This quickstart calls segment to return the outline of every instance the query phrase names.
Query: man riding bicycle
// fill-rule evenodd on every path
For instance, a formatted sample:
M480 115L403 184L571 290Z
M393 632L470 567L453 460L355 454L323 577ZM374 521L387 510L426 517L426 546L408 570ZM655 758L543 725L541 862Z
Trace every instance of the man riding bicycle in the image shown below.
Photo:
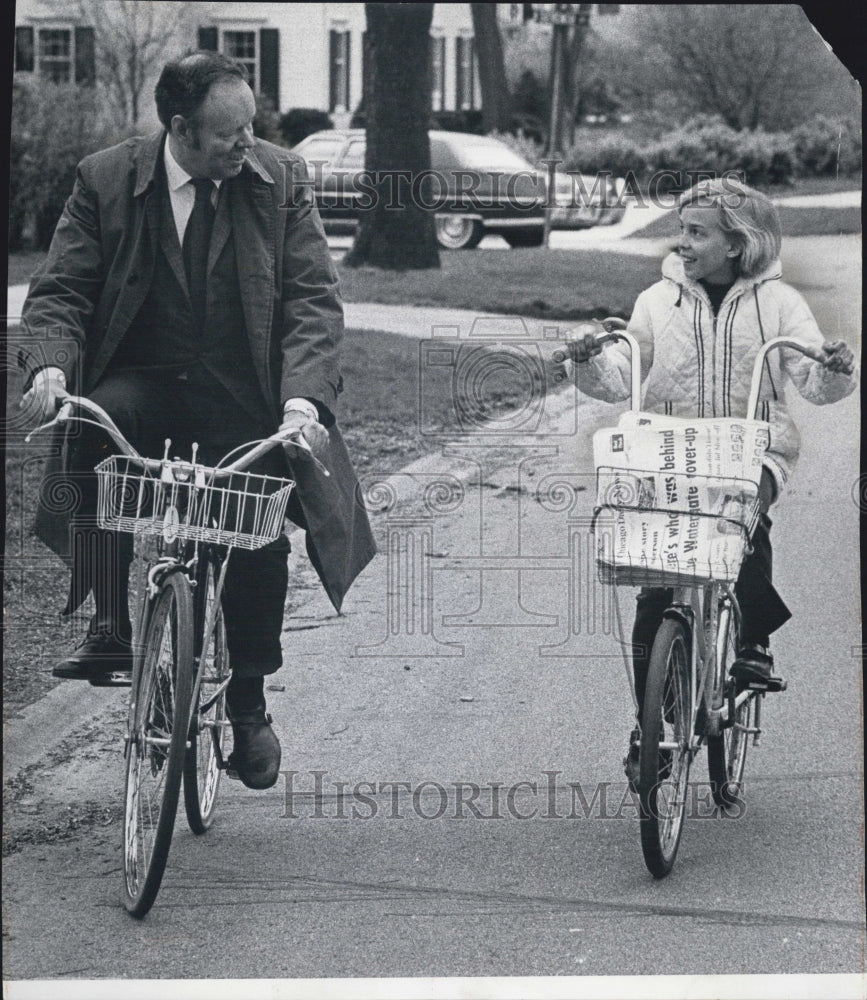
M196 440L199 460L212 464L237 445L272 434L277 427L299 430L332 473L327 479L309 462L270 452L254 471L296 479L289 515L307 531L307 551L335 608L375 550L365 510L357 501L358 482L332 411L343 385L338 364L344 321L334 268L301 159L252 135L255 101L242 66L214 52L198 52L165 65L154 93L162 130L149 136L133 138L83 160L45 262L33 279L21 321L35 348L20 357L29 376L22 405L48 416L67 388L100 404L141 454L162 455L164 439L172 438L172 454L183 455ZM73 613L92 592L96 610L82 645L53 668L55 676L100 683L107 674L131 670L130 623L126 597L132 538L96 529L95 464L114 449L105 434L86 426L74 438L58 442L58 457L47 476L74 484L76 509L61 512L40 505L36 531L73 569L65 615ZM281 749L265 712L264 677L282 666L281 632L288 577L288 540L284 537L260 551L234 551L227 572L223 603L232 673L226 699L235 741L230 766L248 787L268 788L278 779ZM62 365L44 365L38 345L59 332L75 341L79 354Z

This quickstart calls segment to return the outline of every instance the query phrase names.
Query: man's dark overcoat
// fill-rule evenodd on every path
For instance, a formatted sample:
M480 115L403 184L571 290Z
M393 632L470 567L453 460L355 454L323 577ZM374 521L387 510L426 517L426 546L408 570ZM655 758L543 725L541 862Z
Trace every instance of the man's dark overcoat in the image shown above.
M322 457L332 476L324 478L309 461L290 461L290 474L297 482L297 500L291 516L307 529L307 549L332 602L338 609L353 579L373 556L375 548L354 471L333 413L342 384L338 349L343 335L343 315L336 275L302 160L286 150L258 139L239 176L232 179L231 222L246 331L261 392L255 399L268 426L278 427L285 399L308 396L327 407L321 418L329 430L330 446ZM111 369L113 357L151 289L159 229L158 164L163 154L164 131L133 139L84 159L79 166L74 188L61 217L46 260L34 278L23 311L22 326L34 349L22 352L21 362L31 375L41 363L56 363L41 347L61 339L77 342L79 357L62 362L71 392L87 395ZM40 504L36 520L37 533L59 556L69 559L68 515ZM213 264L227 235L214 228L209 261ZM46 474L56 477L64 462L63 452ZM210 274L209 297L222 294Z

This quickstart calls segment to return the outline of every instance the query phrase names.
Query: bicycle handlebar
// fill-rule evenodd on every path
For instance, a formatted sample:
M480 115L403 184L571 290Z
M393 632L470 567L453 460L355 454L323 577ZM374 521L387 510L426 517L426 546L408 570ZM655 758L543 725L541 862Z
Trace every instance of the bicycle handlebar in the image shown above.
M753 420L758 404L763 371L767 356L771 351L787 347L791 348L824 366L828 365L829 359L826 355L812 346L790 337L778 337L763 344L758 353L754 363L747 409L747 418ZM611 330L595 337L595 343L601 347L606 343L622 340L628 344L630 351L631 377L631 409L638 412L641 407L640 380L640 349L635 337L625 330Z
M129 443L107 412L97 404L85 397L65 394L59 398L60 405L56 415L53 419L37 427L26 436L25 443L29 443L35 435L56 425L65 423L72 419L100 427L107 432L123 454L129 457L148 471L160 471L168 460L145 458ZM331 474L314 454L300 431L278 431L274 434L253 444L251 448L229 465L216 467L210 470L215 478L225 478L246 469L259 458L278 445L288 444L305 453L326 477ZM72 413L75 406L96 418L90 421Z

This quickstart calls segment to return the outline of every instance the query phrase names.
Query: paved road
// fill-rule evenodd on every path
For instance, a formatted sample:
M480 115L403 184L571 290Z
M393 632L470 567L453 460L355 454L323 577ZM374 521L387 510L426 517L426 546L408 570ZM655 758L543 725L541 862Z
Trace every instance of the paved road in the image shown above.
M777 578L795 615L774 647L791 689L767 701L765 745L749 752L746 812L740 819L696 818L689 824L674 875L656 884L642 868L634 811L625 802L620 763L631 718L626 683L602 606L569 629L568 512L558 498L576 497L575 514L589 513L590 492L551 492L552 477L585 486L591 431L615 418L615 407L580 405L563 393L532 438L466 439L370 494L384 552L354 589L340 618L317 593L287 622L284 690L270 693L289 774L274 791L258 795L226 783L217 826L200 840L179 825L164 888L150 917L134 924L119 907L119 836L121 697L77 688L76 724L64 729L63 688L13 722L6 737L21 747L6 836L30 838L4 862L7 978L107 978L594 975L863 972L864 945L857 536L858 400L819 410L794 401L803 434L803 460L795 486L774 517ZM847 326L859 291L829 255L814 252L813 287L805 290L817 314ZM405 546L425 539L433 556L429 578L409 568ZM403 587L408 581L431 592L433 632L427 632L418 593ZM69 837L49 845L40 830L68 818ZM603 599L584 574L581 598ZM486 557L483 574L465 560Z

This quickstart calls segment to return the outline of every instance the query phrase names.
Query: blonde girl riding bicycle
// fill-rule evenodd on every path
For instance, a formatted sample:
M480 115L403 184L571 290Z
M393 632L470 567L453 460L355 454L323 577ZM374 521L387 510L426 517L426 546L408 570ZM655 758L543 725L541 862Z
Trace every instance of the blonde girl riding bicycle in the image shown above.
M679 249L663 260L662 279L638 296L627 330L637 339L641 352L642 410L682 417L735 417L746 414L753 363L762 344L777 337L794 337L823 351L825 365L785 348L767 357L756 418L770 423L770 445L765 455L759 493L761 514L752 541L753 551L744 561L734 590L743 611L740 644L731 673L738 683L762 684L774 671L768 637L792 616L773 586L769 509L785 486L798 458L800 437L786 407L785 388L790 381L804 398L815 404L834 403L852 392L856 384L853 353L843 341L825 341L803 297L780 279L781 227L777 211L768 197L730 178L700 182L680 198L677 208L681 230ZM588 333L570 342L570 354L576 365L578 389L594 398L612 402L629 398L630 364L628 353L618 345L602 349ZM640 718L651 646L671 593L663 588L645 588L639 593L633 633L633 671ZM634 780L638 764L638 748L632 739L625 763L627 776Z

